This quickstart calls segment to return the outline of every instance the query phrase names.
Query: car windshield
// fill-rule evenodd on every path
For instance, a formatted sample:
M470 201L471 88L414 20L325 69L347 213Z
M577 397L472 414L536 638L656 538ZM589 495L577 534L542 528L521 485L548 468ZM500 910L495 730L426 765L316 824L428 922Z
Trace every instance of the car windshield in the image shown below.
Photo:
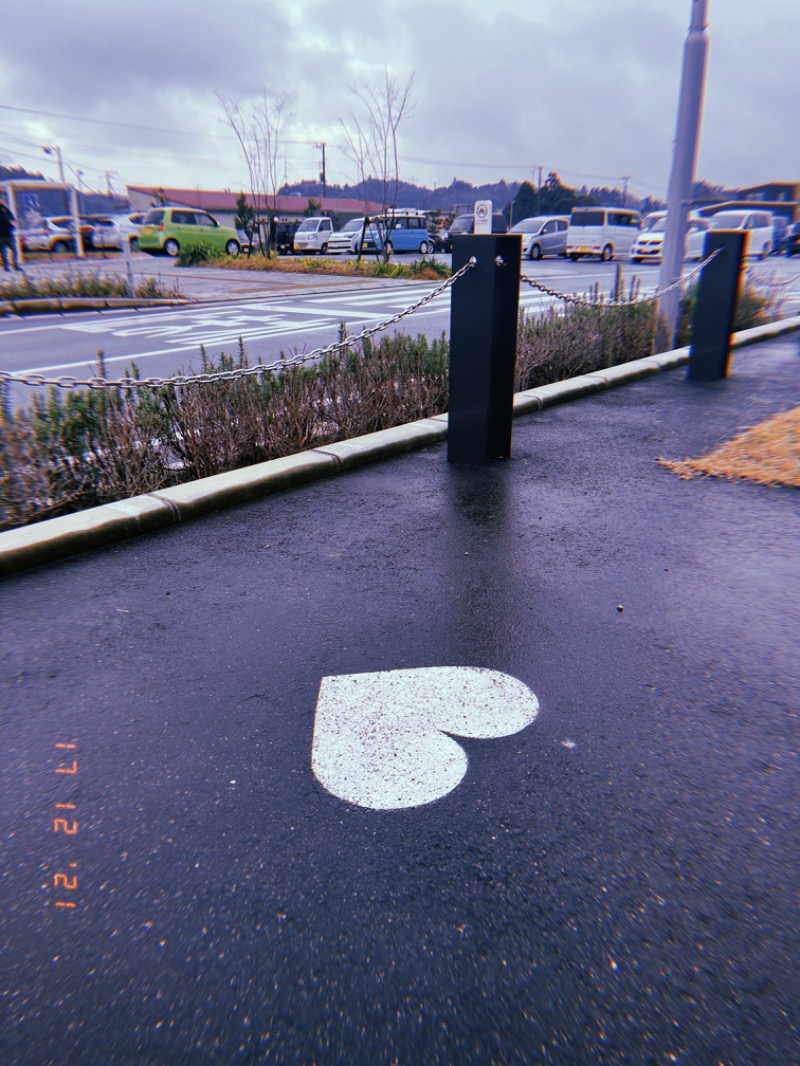
M163 210L157 210L148 211L143 220L144 224L151 225L160 224L163 219L164 214Z
M510 232L515 233L538 233L543 224L543 220L539 218L528 218L517 223L513 226Z
M645 218L643 224L643 231L657 230L662 231L666 228L666 215L661 216L656 216Z
M727 213L723 212L716 215L711 219L711 229L737 229L743 226L746 216L742 213Z
M474 217L473 215L464 215L456 218L450 228L450 234L468 233L472 228Z
M362 227L364 219L362 218L358 218L348 221L342 228L342 232L349 232L358 231Z
M318 220L314 219L308 219L301 223L297 232L303 232L316 231L318 227Z
M603 210L579 209L575 208L572 212L571 217L571 224L575 226L603 226L605 219Z

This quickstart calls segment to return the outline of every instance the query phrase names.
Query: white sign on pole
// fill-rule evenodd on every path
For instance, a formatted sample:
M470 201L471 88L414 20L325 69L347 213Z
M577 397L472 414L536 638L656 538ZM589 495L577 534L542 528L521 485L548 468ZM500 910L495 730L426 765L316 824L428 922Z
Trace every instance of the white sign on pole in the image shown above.
M373 809L399 809L421 805L442 798L458 786L468 770L468 754L450 735L484 739L513 735L528 726L538 714L538 699L526 685L509 675L483 668L445 667L380 672L322 678L317 702L311 760L314 775L327 790L346 802Z
M474 211L474 234L491 234L492 230L492 200L483 200L475 202Z

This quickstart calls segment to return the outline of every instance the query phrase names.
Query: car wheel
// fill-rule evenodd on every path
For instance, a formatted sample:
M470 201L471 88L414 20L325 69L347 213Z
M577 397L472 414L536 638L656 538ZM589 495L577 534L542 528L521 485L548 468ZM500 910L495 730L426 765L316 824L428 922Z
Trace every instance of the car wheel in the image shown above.
M532 246L530 250L530 259L535 260L540 260L542 257L542 250L540 245L535 243Z
M67 242L61 241L59 240L54 243L52 247L51 252L56 254L65 253L69 251L69 246Z
M325 255L327 251L328 247L327 243L323 243L320 248L320 254Z
M234 256L238 255L241 249L238 241L231 239L226 244L225 248L226 254L230 256Z
M164 251L166 255L173 258L178 256L180 249L178 242L175 239L171 238L164 243Z
M132 251L138 251L138 240L136 237L132 237L129 242L129 246Z
M642 261L640 257L636 256L632 256L631 258L631 262L637 264L641 262Z
M394 249L391 241L387 241L384 246L385 253L389 258L393 253Z
M432 250L429 242L423 240L420 245L419 250L420 254L424 256L429 254Z
M612 245L608 244L602 249L600 257L602 262L606 262L612 260L614 256L614 251Z

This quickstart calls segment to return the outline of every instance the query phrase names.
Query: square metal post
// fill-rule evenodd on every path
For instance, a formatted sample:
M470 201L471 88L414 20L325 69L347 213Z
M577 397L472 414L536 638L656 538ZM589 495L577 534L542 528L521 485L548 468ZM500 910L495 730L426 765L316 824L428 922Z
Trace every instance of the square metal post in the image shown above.
M698 288L692 328L692 341L687 376L688 381L717 381L727 376L731 349L731 337L742 277L748 234L742 231L709 230L706 238L705 251L706 258L719 249L715 259L703 268Z
M517 235L487 235L455 237L453 244L453 273L474 257L477 265L455 283L451 291L451 317L449 395L448 462L481 465L495 458L510 457L521 260L521 238Z

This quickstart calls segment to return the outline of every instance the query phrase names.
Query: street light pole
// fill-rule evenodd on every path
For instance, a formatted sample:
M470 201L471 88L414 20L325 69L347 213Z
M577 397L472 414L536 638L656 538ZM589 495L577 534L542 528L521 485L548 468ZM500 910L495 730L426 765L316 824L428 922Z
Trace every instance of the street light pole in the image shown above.
M667 228L664 241L659 289L665 289L677 283L682 274L688 213L696 162L707 64L708 40L706 32L708 0L692 0L691 22L684 48L682 75L672 165L668 193ZM666 323L668 348L673 346L677 332L680 304L680 291L676 288L659 300L659 311Z

